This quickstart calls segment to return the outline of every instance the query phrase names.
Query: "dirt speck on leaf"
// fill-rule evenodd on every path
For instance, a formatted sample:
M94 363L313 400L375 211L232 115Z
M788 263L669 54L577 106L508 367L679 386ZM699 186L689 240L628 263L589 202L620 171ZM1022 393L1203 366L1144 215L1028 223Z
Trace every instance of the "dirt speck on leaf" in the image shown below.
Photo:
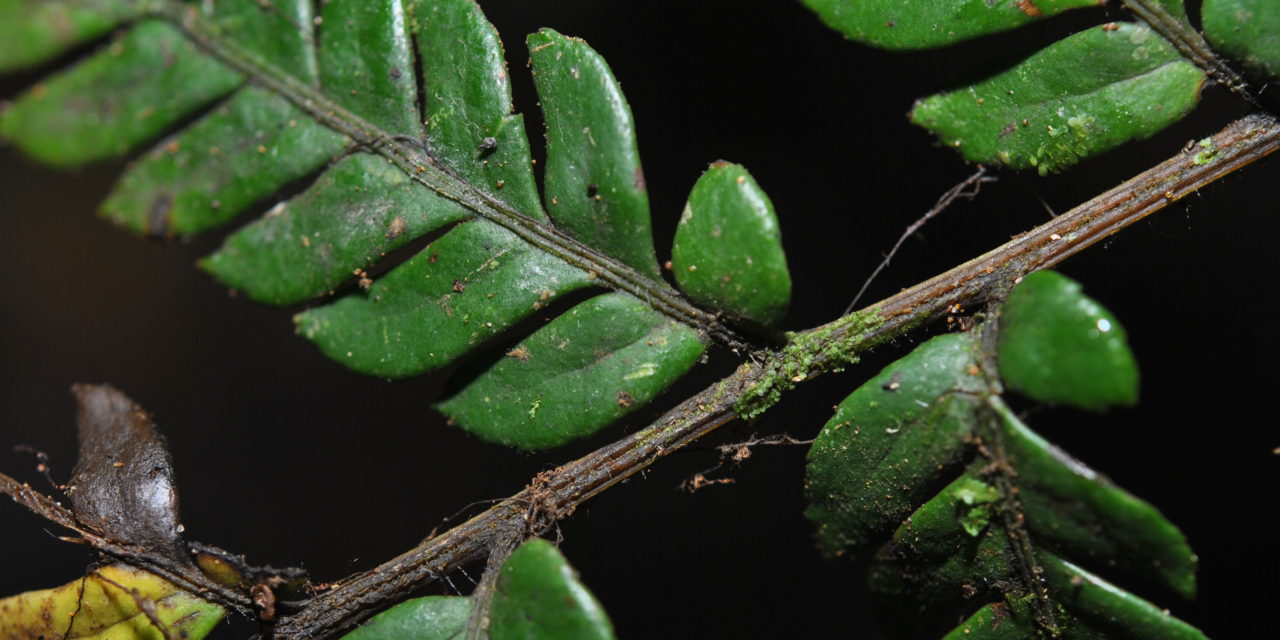
M618 406L626 408L632 406L636 400L626 391L617 391L616 400Z

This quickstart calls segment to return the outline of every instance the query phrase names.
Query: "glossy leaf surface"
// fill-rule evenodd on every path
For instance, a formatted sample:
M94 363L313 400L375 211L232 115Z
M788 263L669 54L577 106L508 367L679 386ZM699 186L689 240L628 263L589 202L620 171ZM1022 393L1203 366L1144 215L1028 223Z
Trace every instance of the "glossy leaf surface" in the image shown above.
M681 289L699 303L766 326L776 325L784 316L790 300L791 281L782 247L779 226L772 202L746 170L740 165L721 162L713 164L699 179L692 190L677 228L672 249L672 266L675 278Z
M804 3L817 13L826 24L851 39L880 48L909 50L939 47L985 35L1006 31L1071 9L1101 5L1103 0L809 0Z
M333 0L322 3L321 23L324 27L325 46L318 49L318 62L324 87L340 104L394 135L419 136L422 129L417 106L417 84L413 75L413 54L410 40L404 37L407 27L404 3L348 0Z
M544 199L551 219L579 239L619 259L635 269L654 277L659 276L652 242L647 191L637 149L632 115L619 87L603 58L584 42L545 28L527 39L533 71L547 127L547 156Z
M494 197L514 207L524 216L545 221L531 167L532 161L523 116L515 112L502 44L494 27L489 23L476 3L451 0L445 2L413 3L414 17L418 26L418 53L423 65L426 124L433 152L457 172Z
M1097 410L1113 405L1131 405L1137 402L1138 382L1137 365L1127 343L1126 333L1116 318L1096 301L1084 295L1080 284L1056 272L1042 271L1027 276L1011 293L1001 312L999 362L1001 376L1009 387L1038 400Z
M983 381L977 374L974 340L968 334L951 334L934 338L876 375L847 397L818 435L808 455L806 491L810 503L805 515L816 524L820 549L835 556L861 554L879 542L924 500L939 479L952 472L966 450L965 439L975 429L971 401L963 392L982 387Z
M1270 0L1205 0L1201 12L1205 34L1216 49L1229 56L1244 63L1246 68L1263 76L1273 79L1280 77L1280 4Z
M1062 451L1033 432L1002 405L1001 415L1008 458L1019 474L1019 495L1030 533L1058 552L1097 566L1113 567L1154 580L1188 598L1194 597L1196 590L1196 558L1183 534L1151 505L1116 486L1107 478Z
M534 333L458 394L439 405L440 409L469 431L489 440L528 449L547 448L592 433L598 428L643 405L691 368L705 349L696 332L657 313L637 299L621 294L605 294L583 302Z
M431 596L407 600L375 616L356 629L343 636L342 640L450 640L464 629L472 607L470 598L451 596Z
M220 250L201 261L201 267L218 277L222 282L255 300L272 304L295 304L326 295L353 279L353 273L373 267L383 256L430 232L469 218L469 214L459 204L440 198L380 157L362 153L348 156L324 173L306 192L275 207L267 214L230 235Z
M1129 23L1109 23L1080 32L1047 47L1009 69L975 85L922 99L911 112L911 120L937 134L943 143L973 162L1001 165L1016 169L1036 169L1041 175L1058 171L1131 140L1147 138L1183 117L1197 102L1206 77L1196 66L1182 57L1168 42L1147 27Z
M0 600L0 637L13 640L165 640L169 638L200 640L212 630L225 614L221 607L191 595L151 573L123 565L111 565L97 569L85 577L53 589L29 592ZM143 606L153 609L155 617L168 633L160 631L144 611Z
M1199 630L1140 597L1121 589L1084 569L1049 553L1039 555L1049 583L1054 589L1058 600L1079 619L1087 631L1093 631L1093 637L1101 639L1114 638L1140 640L1206 640L1206 636Z
M512 233L480 219L459 225L409 260L375 280L365 291L348 295L330 304L307 311L295 317L299 332L332 357L358 371L391 378L414 375L444 366L563 294L591 284L586 274L520 241Z
M532 539L516 550L501 568L490 610L490 637L494 640L609 640L615 637L610 621L600 604L579 580L577 574L556 547L545 540Z

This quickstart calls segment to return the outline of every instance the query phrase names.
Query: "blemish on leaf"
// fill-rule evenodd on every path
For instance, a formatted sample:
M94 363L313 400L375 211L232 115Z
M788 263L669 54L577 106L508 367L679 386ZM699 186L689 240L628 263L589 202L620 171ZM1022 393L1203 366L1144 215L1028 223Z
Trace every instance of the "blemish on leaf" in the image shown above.
M1037 18L1042 16L1042 12L1038 6L1031 0L1018 0L1017 5L1018 9L1022 11L1027 17Z
M647 363L642 363L632 372L624 376L623 380L632 380L651 376L657 373L658 364L653 362L645 362Z
M396 238L402 234L407 228L407 220L402 216L396 216L391 221L385 236L386 239L391 240Z
M167 193L159 193L153 202L148 215L146 231L151 237L163 237L168 235L171 225L172 197Z
M616 400L618 406L626 408L632 406L634 403L634 399L627 391L617 391Z

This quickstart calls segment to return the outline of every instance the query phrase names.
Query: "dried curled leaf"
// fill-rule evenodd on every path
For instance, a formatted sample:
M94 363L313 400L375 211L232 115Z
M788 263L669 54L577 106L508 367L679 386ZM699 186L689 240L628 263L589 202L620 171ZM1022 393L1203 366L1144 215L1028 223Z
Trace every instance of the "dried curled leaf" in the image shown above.
M107 538L132 544L185 561L181 545L177 495L170 455L149 414L121 392L109 386L77 384L72 389L80 408L78 417L79 457L67 489L75 515L80 522Z

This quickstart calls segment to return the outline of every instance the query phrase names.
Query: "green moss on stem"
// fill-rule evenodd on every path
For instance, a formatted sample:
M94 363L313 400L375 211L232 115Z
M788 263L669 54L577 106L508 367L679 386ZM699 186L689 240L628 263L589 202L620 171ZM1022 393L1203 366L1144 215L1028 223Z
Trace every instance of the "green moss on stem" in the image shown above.
M858 353L865 348L864 336L885 322L878 308L848 315L838 320L813 330L800 333L788 332L786 336L788 341L782 349L768 358L765 371L757 382L746 391L735 405L735 410L743 419L752 419L764 413L781 399L782 394L795 387L797 383L824 373L840 371L847 365L858 362Z

